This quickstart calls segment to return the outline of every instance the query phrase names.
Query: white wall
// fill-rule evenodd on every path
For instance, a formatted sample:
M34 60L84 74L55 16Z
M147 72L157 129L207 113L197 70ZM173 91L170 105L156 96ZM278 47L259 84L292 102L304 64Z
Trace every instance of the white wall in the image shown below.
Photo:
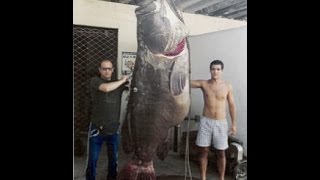
M135 10L136 6L125 5L118 3L113 3L104 1L92 0L73 0L73 24L80 25L95 26L100 27L113 28L118 29L118 76L119 76L121 72L121 67L122 63L121 60L121 56L123 51L134 52L137 50L136 27L136 18L134 10Z
M246 75L246 30L247 22L207 16L187 13L183 13L184 19L190 33L191 54L192 78L210 78L208 69L209 63L212 59L217 58L222 59L225 64L224 77L232 82L234 87L236 104L238 109L238 120L239 124L237 137L245 141L245 152L246 150L246 132L247 128L246 123ZM118 29L118 77L122 71L121 53L125 51L134 52L137 50L136 30L136 18L134 10L137 6L94 0L73 0L73 24L111 28ZM201 92L192 91L192 115L197 114L201 115L203 101L196 94ZM123 98L121 120L124 116L124 109L126 105L126 93ZM211 34L206 33L218 32ZM205 52L208 52L205 57Z
M240 139L244 142L244 147L245 155L247 152L247 26L243 27L195 36L189 38L191 53L191 79L210 79L211 75L210 74L209 67L212 60L219 59L224 62L223 78L231 83L233 87L234 95L237 111L237 132L236 137ZM202 115L203 105L203 97L201 89L192 89L191 94L192 101L191 110L191 118L195 115ZM190 130L197 130L198 124L191 120ZM183 132L186 128L186 122L182 128ZM230 115L228 114L227 118L230 125Z
M136 29L136 18L134 10L137 6L94 0L73 0L73 24L80 25L95 26L99 27L114 28L118 29L118 76L120 75L122 62L121 61L121 56L124 51L134 52L137 50ZM197 35L205 33L214 32L237 27L246 26L248 22L206 16L186 13L183 13L184 19L187 26L191 35Z

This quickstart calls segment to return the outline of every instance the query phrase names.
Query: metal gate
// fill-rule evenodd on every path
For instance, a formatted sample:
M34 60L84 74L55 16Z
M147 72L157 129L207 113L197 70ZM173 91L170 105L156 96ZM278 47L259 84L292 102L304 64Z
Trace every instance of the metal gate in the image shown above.
M113 61L114 67L117 67L118 36L118 30L98 27L93 27L77 25L73 25L73 44L74 82L74 139L76 140L82 137L87 136L87 131L91 109L91 105L89 91L89 82L90 78L98 74L98 68L100 65L100 61L104 59L109 59ZM77 149L75 143L75 152ZM116 76L117 72L112 75ZM117 68L114 69L117 71Z

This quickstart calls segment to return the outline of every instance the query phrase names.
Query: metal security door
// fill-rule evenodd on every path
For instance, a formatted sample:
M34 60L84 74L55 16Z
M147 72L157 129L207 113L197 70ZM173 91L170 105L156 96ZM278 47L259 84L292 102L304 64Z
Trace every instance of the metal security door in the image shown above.
M89 120L91 105L88 84L91 77L98 74L98 70L99 64L102 59L108 59L113 60L114 67L116 67L117 67L118 37L118 30L98 27L91 27L87 26L73 25L73 44L74 82L74 132L75 148L75 152L81 154L83 150L82 151L81 145L78 144L81 137L86 137ZM116 76L117 72L112 75ZM115 68L115 72L117 69Z

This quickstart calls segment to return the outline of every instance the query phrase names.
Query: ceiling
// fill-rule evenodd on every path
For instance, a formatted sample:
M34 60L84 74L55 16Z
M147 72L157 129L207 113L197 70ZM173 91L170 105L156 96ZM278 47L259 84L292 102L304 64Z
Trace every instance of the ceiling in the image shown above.
M225 18L239 20L247 21L247 0L172 0L175 1L180 8L184 12L196 14L200 14L208 16L220 17ZM116 2L126 4L136 5L134 1L135 0L105 0L107 1Z

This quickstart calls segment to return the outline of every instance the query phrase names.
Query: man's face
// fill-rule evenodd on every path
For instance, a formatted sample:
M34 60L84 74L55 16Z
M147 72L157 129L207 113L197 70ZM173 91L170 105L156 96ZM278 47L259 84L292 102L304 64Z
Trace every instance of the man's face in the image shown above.
M112 63L109 61L104 61L103 63L102 61L100 68L99 66L99 71L101 75L101 78L108 80L111 80L112 74L114 70Z
M220 64L218 65L212 65L210 69L211 75L213 79L219 79L221 77L222 73L222 68Z

